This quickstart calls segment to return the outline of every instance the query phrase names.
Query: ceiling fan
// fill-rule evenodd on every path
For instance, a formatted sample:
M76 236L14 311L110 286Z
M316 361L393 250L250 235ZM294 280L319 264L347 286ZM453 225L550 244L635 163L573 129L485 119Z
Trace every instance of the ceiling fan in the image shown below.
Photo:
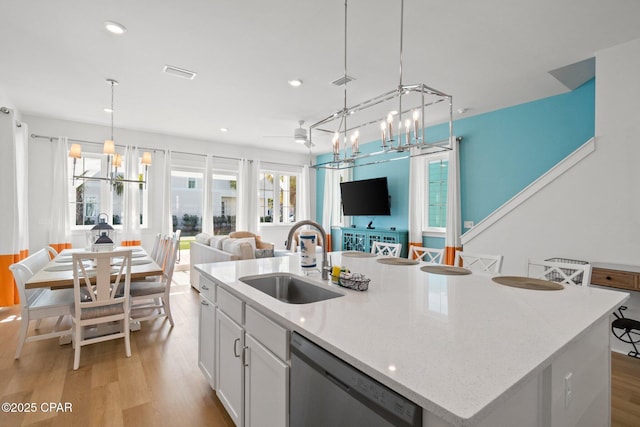
M306 121L302 120L298 120L299 127L294 129L293 138L294 142L305 145L309 150L313 145L309 140L308 134L308 130L302 127ZM290 138L290 135L286 136L269 135L264 138Z

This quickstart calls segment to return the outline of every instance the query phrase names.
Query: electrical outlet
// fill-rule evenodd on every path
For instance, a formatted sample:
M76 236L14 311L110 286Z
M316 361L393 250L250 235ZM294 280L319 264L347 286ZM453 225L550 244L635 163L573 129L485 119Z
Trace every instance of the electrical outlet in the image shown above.
M464 221L463 224L464 228L469 229L473 227L474 226L474 222L472 221Z
M564 408L568 408L570 404L573 399L573 393L572 376L572 372L570 372L564 376L564 385L565 397L564 401L565 403Z

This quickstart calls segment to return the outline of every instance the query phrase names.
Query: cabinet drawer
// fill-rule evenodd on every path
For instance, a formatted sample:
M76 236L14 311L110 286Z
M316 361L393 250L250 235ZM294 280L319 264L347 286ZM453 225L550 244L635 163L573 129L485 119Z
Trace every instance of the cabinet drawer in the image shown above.
M604 269L594 268L592 271L592 275L591 282L594 284L631 290L637 289L636 282L636 273Z
M243 324L243 301L234 296L230 293L222 288L223 287L217 286L217 304L218 308L224 312L228 316L238 324L241 325Z
M200 274L199 283L200 293L207 299L211 302L215 303L215 286L214 282L204 276L204 275Z
M247 304L245 315L245 330L258 340L262 344L282 360L287 361L289 358L289 343L287 330L269 319Z

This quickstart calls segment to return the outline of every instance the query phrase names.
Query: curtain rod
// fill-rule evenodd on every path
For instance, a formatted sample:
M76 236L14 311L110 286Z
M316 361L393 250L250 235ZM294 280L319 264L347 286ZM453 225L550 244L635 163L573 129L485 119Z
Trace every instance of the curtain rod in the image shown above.
M208 154L186 152L169 150L173 153L185 155L189 155L206 157L210 155ZM101 142L68 138L68 141L100 145L104 144ZM31 138L47 139L51 141L59 139L57 137L47 136L35 134L31 134ZM301 167L304 165L273 162L265 161L264 163L279 165ZM212 157L221 159L234 160L241 160L240 158L223 156L211 155ZM163 149L149 148L145 147L138 147L138 148L155 152L157 151L161 151L166 153L167 150ZM123 145L119 144L114 144L118 147L124 147ZM254 160L248 159L252 162Z

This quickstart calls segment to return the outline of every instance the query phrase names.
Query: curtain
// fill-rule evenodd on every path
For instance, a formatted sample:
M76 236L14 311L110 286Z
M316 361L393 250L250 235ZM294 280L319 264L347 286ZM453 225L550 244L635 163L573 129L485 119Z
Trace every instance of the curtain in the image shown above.
M417 157L410 157L409 202L409 216L408 220L409 228L409 245L423 246L422 232L425 222L425 201L427 180L426 175L427 164L425 156L417 156L419 153L419 149L415 147L411 149L411 155Z
M51 183L51 210L49 230L49 245L59 252L72 247L71 242L71 216L69 198L68 145L68 137L60 136L53 143L53 175Z
M452 149L449 154L448 176L447 199L447 212L445 242L445 263L449 265L453 265L456 251L463 250L460 242L461 228L460 194L459 171L459 144L455 137L451 137L452 139L451 143Z
M143 191L143 184L139 184L125 181L123 184L124 187L123 192L123 235L121 241L121 246L141 246L140 218L140 203L141 191ZM125 149L124 160L125 158L125 171L124 180L139 181L139 157L137 147L127 145Z
M247 231L258 234L258 182L260 166L259 161L254 160L240 159L239 164L238 197L237 218L236 230L241 231Z
M203 207L202 228L202 232L212 235L214 234L213 215L213 199L212 186L213 164L213 158L207 154L205 165L205 173L203 181Z
M10 306L20 302L18 292L11 272L8 268L11 264L25 258L28 254L28 196L27 192L28 168L28 133L27 124L22 124L19 128L13 111L9 110L8 114L0 113L0 156L4 159L3 166L0 170L0 197L3 202L3 206L0 210L0 232L2 236L0 240L0 306Z
M332 225L338 221L339 217L339 190L338 190L340 175L338 170L330 169L325 169L324 190L323 198L322 225L327 235L327 246L331 251L332 247L331 235Z
M311 210L310 175L310 171L308 166L304 165L302 169L299 191L301 192L300 203L298 210L298 215L295 216L297 221L303 220L307 220L311 219Z
M171 159L172 155L170 150L165 151L163 170L162 183L162 206L161 210L160 233L166 235L171 235L173 232L173 224L171 200Z

